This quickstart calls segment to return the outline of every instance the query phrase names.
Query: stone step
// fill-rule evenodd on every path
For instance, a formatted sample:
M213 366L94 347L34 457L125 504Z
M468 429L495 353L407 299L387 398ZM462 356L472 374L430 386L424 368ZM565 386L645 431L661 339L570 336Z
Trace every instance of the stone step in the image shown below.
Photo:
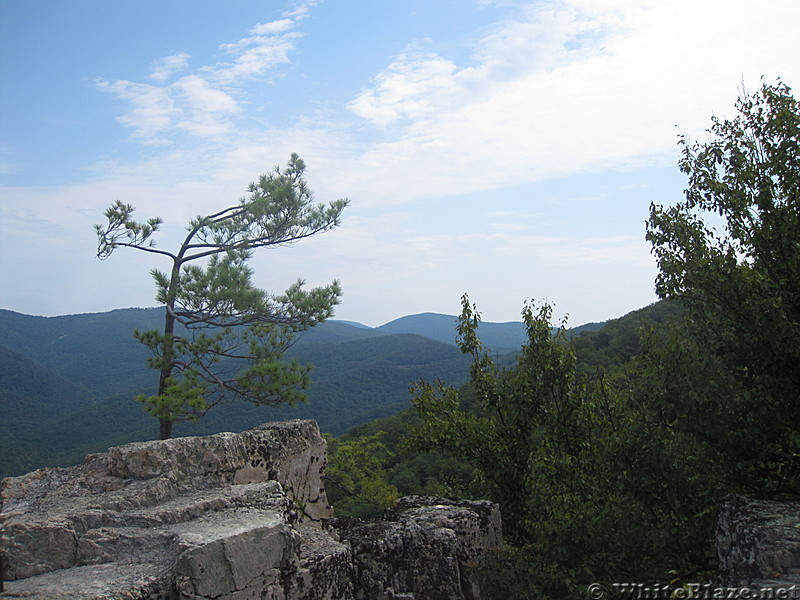
M114 562L94 565L88 565L48 572L30 578L4 582L4 592L0 595L4 600L7 598L33 600L169 600L175 597L172 593L172 572L162 564L146 563L131 563L127 564Z
M118 560L126 552L134 552L140 547L163 548L173 544L170 526L201 521L205 516L241 508L269 510L284 521L292 522L291 505L278 482L265 482L205 490L185 494L157 506L118 511L108 508L117 504L103 500L76 513L40 515L35 518L7 518L3 526L3 543L5 550L5 570L7 579L15 579L29 577L51 570ZM159 533L151 532L158 527Z

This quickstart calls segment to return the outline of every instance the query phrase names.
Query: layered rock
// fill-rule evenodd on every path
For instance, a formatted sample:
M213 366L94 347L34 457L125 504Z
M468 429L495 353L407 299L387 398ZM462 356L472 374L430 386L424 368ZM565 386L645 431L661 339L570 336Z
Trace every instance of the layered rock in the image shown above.
M0 527L5 583L3 598L116 599L140 600L195 599L238 600L249 598L292 600L342 600L356 598L479 598L479 592L466 567L500 542L499 512L489 503L455 503L440 499L408 499L389 514L386 522L353 524L340 535L328 525L332 513L323 486L326 446L314 421L292 421L264 425L241 433L128 444L87 458L85 464L65 469L45 469L20 477L2 480Z
M724 499L719 514L716 536L717 549L719 554L722 584L731 588L748 588L758 593L769 594L768 590L784 590L788 595L780 596L785 592L780 592L773 597L800 597L800 501L770 501L748 498L738 495L730 495Z
M471 600L480 598L480 590L472 571L488 550L502 545L500 515L497 505L489 502L459 501L433 497L410 497L401 499L396 507L388 511L381 522L344 522L339 528L341 539L351 545L354 562L356 596L358 600L388 600L392 598L434 598L438 600Z

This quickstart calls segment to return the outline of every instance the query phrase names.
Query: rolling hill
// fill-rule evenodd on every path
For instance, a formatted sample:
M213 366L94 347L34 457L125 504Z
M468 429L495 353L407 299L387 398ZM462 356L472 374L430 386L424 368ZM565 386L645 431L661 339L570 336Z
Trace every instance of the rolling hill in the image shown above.
M0 309L0 410L4 416L0 425L0 475L18 474L43 466L70 464L81 460L85 454L106 449L110 445L151 438L157 434L156 422L133 399L137 393L153 392L158 375L146 367L147 350L132 337L132 330L159 328L163 318L161 309L132 309L104 313L55 317L35 317ZM307 401L296 406L264 407L241 402L216 408L197 424L184 423L176 425L175 435L207 434L225 430L241 430L269 420L296 418L316 419L324 431L338 434L355 425L399 411L409 405L408 383L414 379L444 377L457 382L467 380L466 360L455 347L415 334L393 334L356 324L330 321L305 333L286 355L315 366Z
M133 329L159 329L163 324L163 308L130 308L99 313L42 318L0 309L0 458L0 476L18 474L44 466L56 466L79 462L85 454L105 450L108 446L156 437L158 424L133 398L140 393L153 393L158 375L146 366L147 350L133 338ZM294 418L316 419L322 430L338 435L353 427L407 408L410 402L409 385L411 381L443 379L456 386L468 380L468 360L456 349L455 316L426 313L401 318L374 329L354 322L332 320L306 332L285 354L301 362L314 364L308 401L294 406L266 407L240 402L216 408L198 423L176 423L174 435L202 435L223 431L239 431L267 421ZM525 341L525 328L521 322L481 324L479 332L486 345L495 353L514 352Z

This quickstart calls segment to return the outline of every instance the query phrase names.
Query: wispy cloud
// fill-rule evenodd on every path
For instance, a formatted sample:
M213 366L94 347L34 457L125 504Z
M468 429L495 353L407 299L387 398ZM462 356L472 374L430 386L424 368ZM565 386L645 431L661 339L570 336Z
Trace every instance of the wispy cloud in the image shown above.
M187 67L190 55L182 52L177 54L172 55L155 60L151 65L151 69L150 78L162 84L171 76L176 72L182 70Z
M179 111L175 104L169 87L165 87L123 80L109 81L99 80L97 84L100 90L111 93L119 99L129 102L131 108L127 113L119 118L120 122L134 129L134 136L152 142L157 140L159 135L170 128L175 116Z
M608 24L582 15L573 8L559 4L555 7L519 7L519 20L505 21L493 25L475 47L470 63L459 66L436 53L419 51L418 42L391 62L385 70L374 77L374 86L363 91L348 105L352 112L381 126L401 116L413 119L432 115L435 110L445 112L476 104L491 97L508 84L538 72L545 72L574 63L584 57L605 32Z
M178 80L171 88L172 94L183 108L181 118L176 121L176 126L198 137L214 137L228 132L230 128L229 117L240 112L241 108L233 97L221 90L211 86L207 80L199 76L191 75Z
M550 2L520 3L513 19L496 23L475 47L470 60L458 64L442 53L410 50L393 59L373 80L372 86L359 92L347 107L381 132L393 126L365 151L364 156L376 170L369 177L380 182L383 199L397 199L484 189L607 168L621 169L674 162L677 126L700 136L713 113L731 109L742 78L756 86L760 77L798 79L800 73L789 49L800 50L800 43L792 29L774 25L800 20L800 4L789 0L770 0L758 6L746 1L730 2L723 11L716 5L688 0L653 3L630 0L561 0ZM427 172L424 181L413 174Z
M278 67L290 62L290 54L295 48L296 40L304 35L295 28L317 2L300 2L278 20L257 24L249 30L248 35L236 41L222 44L218 47L230 59L199 67L195 72L168 83L175 74L188 68L190 55L184 51L152 61L149 78L155 83L142 83L123 80L98 80L97 87L129 103L130 109L118 120L133 130L133 136L147 143L156 144L170 143L174 134L182 132L201 138L214 138L228 133L232 127L232 118L242 112L241 100L237 98L243 84L252 79L262 78Z
M386 125L401 118L419 118L441 107L442 102L457 91L452 78L457 67L452 62L435 54L415 55L411 53L404 53L391 63L385 71L376 76L376 83L373 88L360 93L348 106L352 112L378 125Z
M212 66L205 67L201 70L212 79L224 85L239 83L250 78L263 76L267 72L276 67L289 62L289 54L295 47L295 39L302 37L301 33L288 30L289 26L293 27L295 23L286 18L276 22L259 25L252 29L250 33L261 32L268 32L264 35L253 35L241 39L236 42L222 45L221 49L227 54L233 56L233 62L220 62Z

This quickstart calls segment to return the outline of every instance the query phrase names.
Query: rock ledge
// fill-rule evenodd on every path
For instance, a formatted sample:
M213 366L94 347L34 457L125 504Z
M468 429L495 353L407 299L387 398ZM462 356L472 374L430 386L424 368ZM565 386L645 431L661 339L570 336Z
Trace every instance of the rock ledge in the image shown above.
M468 569L487 551L502 544L499 510L489 502L458 502L440 498L405 498L380 521L334 520L324 489L326 446L315 422L299 420L266 424L244 432L129 444L87 457L83 465L62 469L44 469L19 477L3 479L0 489L0 536L5 584L0 598L99 600L242 600L252 598L268 600L378 600L395 598L477 600L482 596Z

